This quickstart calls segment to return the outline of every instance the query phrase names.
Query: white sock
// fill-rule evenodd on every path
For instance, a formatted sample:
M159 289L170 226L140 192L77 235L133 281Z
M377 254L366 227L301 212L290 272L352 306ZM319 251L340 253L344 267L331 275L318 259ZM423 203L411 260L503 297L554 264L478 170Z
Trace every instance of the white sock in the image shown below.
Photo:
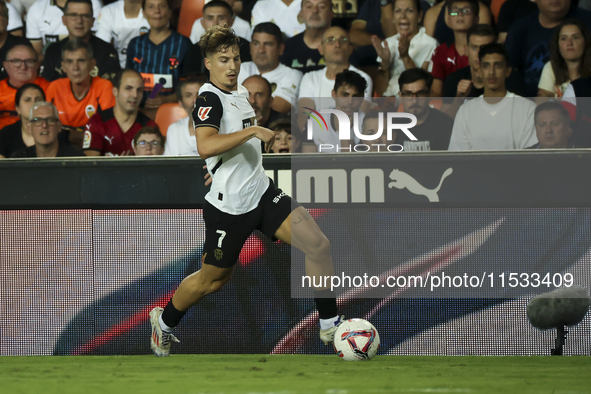
M171 333L173 330L174 329L170 327L165 324L162 319L162 315L161 313L158 320L159 324L159 325L162 331L169 333Z
M339 318L338 314L337 316L334 317L329 319L319 319L320 328L323 330L326 330L331 328L334 327L335 324Z

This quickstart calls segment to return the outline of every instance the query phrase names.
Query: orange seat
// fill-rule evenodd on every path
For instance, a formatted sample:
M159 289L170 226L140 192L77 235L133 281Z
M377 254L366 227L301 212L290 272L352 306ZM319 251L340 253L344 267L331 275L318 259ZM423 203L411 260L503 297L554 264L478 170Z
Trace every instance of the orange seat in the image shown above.
M195 21L203 16L203 8L205 4L205 0L183 0L181 5L177 31L181 34L187 37L190 37L192 27Z
M177 103L167 103L161 105L158 109L155 117L155 121L159 127L160 130L163 135L166 136L167 130L170 125L185 117L189 116L184 109Z

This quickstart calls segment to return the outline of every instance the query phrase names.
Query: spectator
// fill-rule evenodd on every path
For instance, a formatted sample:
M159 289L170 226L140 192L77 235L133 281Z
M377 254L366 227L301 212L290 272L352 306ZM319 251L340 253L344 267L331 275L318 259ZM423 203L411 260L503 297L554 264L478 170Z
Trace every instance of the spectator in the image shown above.
M145 83L144 100L144 113L153 120L160 104L175 102L174 90L181 75L181 63L192 44L189 39L170 29L169 24L171 13L170 0L144 0L143 12L150 25L149 33L132 39L127 49L127 69L134 69L142 74ZM158 93L153 91L158 83L162 86ZM155 93L153 98L151 93Z
M454 40L452 44L442 43L435 51L432 58L432 74L434 78L431 95L434 97L441 97L443 89L443 84L447 76L461 68L468 66L469 62L467 54L467 32L473 25L478 24L478 20L479 4L478 0L447 0L445 11L449 16L449 25L454 32Z
M17 45L26 45L31 46L30 42L25 38L13 35L8 28L10 19L8 5L2 0L0 0L0 63L4 63L8 51L13 47ZM5 70L1 68L0 73L0 81L8 76Z
M2 113L2 117L0 117L0 128L18 121L18 116L15 110L15 96L18 88L28 83L34 83L40 86L45 91L48 87L50 83L38 76L37 72L39 65L37 55L32 47L25 45L17 45L7 52L6 60L2 63L9 77L0 81L0 113Z
M532 13L539 11L535 0L508 0L501 5L496 27L499 34L498 43L504 43L506 39L507 33L513 24L518 20L527 16Z
M97 29L96 36L105 42L112 43L118 54L120 67L125 69L127 56L127 49L129 44L132 39L148 32L150 27L149 23L143 14L142 7L143 0L120 0L107 5L101 9L99 18L97 24Z
M319 48L320 53L324 56L326 63L326 67L322 69L305 74L300 85L299 100L298 104L299 108L307 107L320 108L325 108L334 105L334 100L330 99L334 86L336 75L345 70L355 71L366 80L366 87L364 93L364 97L371 98L372 92L372 81L368 75L350 64L348 59L352 52L352 48L349 37L346 31L339 27L332 27L327 29L324 35L322 44ZM302 111L298 111L299 115L298 122L298 126L302 127L305 120L305 116ZM321 101L317 100L315 101L310 98L328 98Z
M20 119L16 122L1 129L0 132L0 158L9 158L18 150L34 145L34 140L29 128L29 121L30 109L36 102L45 101L45 94L42 88L35 84L29 83L22 86L17 90L15 99L16 105L16 111Z
M163 155L165 148L165 137L161 133L157 126L144 126L136 134L133 140L133 148L136 156L140 156Z
M509 55L510 65L519 71L525 82L527 97L535 97L543 68L545 63L550 60L549 44L553 33L559 24L564 20L572 17L581 19L585 25L589 29L591 25L591 12L574 7L569 11L571 7L571 0L536 0L539 11L531 14L514 23L508 33L505 46Z
M111 80L120 68L118 57L115 48L110 44L94 36L91 31L94 18L93 17L91 0L68 0L62 19L66 27L69 34L66 38L51 44L47 47L43 61L43 70L41 75L50 82L66 76L64 71L61 67L61 54L62 48L69 40L76 39L80 39L89 43L94 53L101 56L95 57L96 63L94 68L91 72L91 76L99 76L102 78Z
M196 20L193 25L190 36L191 42L194 44L198 42L207 29L215 25L222 25L226 24L234 30L238 36L246 40L250 40L251 36L251 27L249 23L239 17L235 16L232 9L235 0L212 0L203 6L203 17Z
M510 74L507 55L501 44L492 43L481 47L479 57L484 84L484 96L469 101L461 106L455 119L450 143L449 150L489 150L522 149L537 143L533 121L535 104L531 101L506 91L505 80Z
M469 61L469 66L462 68L451 74L447 77L443 87L443 97L457 97L462 99L466 97L478 97L484 93L483 77L480 72L480 65L478 55L480 48L484 45L492 43L497 41L497 33L490 25L479 24L474 26L467 32L467 54ZM512 69L510 75L506 81L507 90L521 96L525 95L525 85L518 72ZM455 114L456 110L451 114L446 111L450 116ZM460 103L464 100L460 100Z
M272 87L268 80L259 75L253 75L245 80L242 85L249 91L249 102L254 110L256 115L257 125L267 127L267 125L281 117L281 114L273 109L272 105L275 100L272 95Z
M279 56L283 53L284 47L282 40L282 35L278 26L270 22L266 22L258 25L253 29L252 42L250 43L251 55L254 61L242 63L240 72L238 82L242 84L244 80L253 75L261 75L268 80L272 87L272 93L273 97L272 108L276 111L283 113L287 113L291 111L291 99L297 97L302 74L300 71L294 70L284 65L279 62Z
M440 43L446 43L450 45L454 43L454 33L450 26L450 17L448 12L442 10L449 4L444 0L443 0L437 3L426 11L423 25L426 29L426 33L436 39ZM481 1L479 1L478 23L492 25L493 20L491 12L487 4Z
M281 27L283 33L290 38L304 31L306 25L300 21L300 10L302 6L302 0L258 0L252 10L251 21L251 26L255 26L264 22L272 22Z
M591 76L591 33L580 20L574 19L566 19L558 26L554 32L550 46L550 61L546 63L542 71L538 87L538 97L562 97L569 83L581 77L586 77Z
M30 8L27 14L26 29L26 36L31 42L39 56L43 57L43 48L47 45L51 43L57 42L68 35L68 31L63 21L64 12L63 11L66 7L67 0L37 0ZM100 0L92 0L93 18L97 18L102 6Z
M374 47L379 56L378 60L380 67L376 81L376 91L377 95L394 96L399 92L398 78L404 70L419 67L428 68L430 60L437 45L437 41L425 33L425 27L419 27L423 14L420 8L419 0L394 0L394 23L398 31L396 35L388 38L383 42L379 41L377 36L373 37Z
M298 152L300 145L300 140L298 136L299 132L292 133L292 123L290 117L284 116L269 124L269 128L275 132L275 141L270 152L275 153L293 153Z
M201 87L207 80L203 77L191 76L181 80L177 88L176 94L179 104L185 111L189 115L170 125L167 131L167 140L164 155L169 156L198 156L196 141L195 131L190 123L192 118L189 116L192 112Z
M69 140L77 147L82 147L83 128L91 117L97 112L113 107L115 102L112 92L112 85L110 81L99 77L92 77L90 73L94 69L95 63L92 48L89 43L80 39L74 39L66 41L62 48L62 67L68 78L61 78L51 82L47 90L47 100L52 102L57 107L62 125L66 127L69 132Z
M300 17L305 26L305 30L302 32L285 41L285 49L280 57L281 63L293 69L299 70L304 74L311 71L319 70L325 66L324 60L318 49L322 43L322 38L327 29L330 27L333 16L332 5L331 0L303 0L301 3Z
M569 140L573 133L572 126L568 111L560 103L549 101L536 106L534 117L534 121L538 143L531 147L535 149L559 149L572 147Z
M453 121L450 117L436 109L429 107L429 94L433 80L431 74L422 69L416 68L404 71L400 76L399 80L401 101L405 112L415 115L417 119L417 124L411 130L417 141L412 141L403 133L399 133L394 141L397 144L403 145L404 151L416 151L447 150L452 132L453 125Z
M32 147L23 148L12 155L13 158L22 158L45 157L45 158L58 157L85 156L81 151L66 143L59 141L58 136L61 130L62 125L59 119L57 110L55 106L48 102L42 101L34 104L30 110L29 129L35 143Z
M225 1L219 0L214 0L204 6L204 16L202 20L203 29L196 38L197 41L189 48L184 60L181 65L181 75L204 75L209 76L209 72L204 65L204 57L198 43L202 33L213 26L227 24L232 18L233 12L229 5ZM252 60L250 54L249 39L239 37L240 41L240 53L241 61L244 62Z
M361 75L356 72L349 70L345 70L336 75L334 87L331 93L335 103L334 108L345 113L349 119L351 127L351 140L339 140L339 123L337 117L334 115L327 116L327 127L318 127L315 123L307 122L305 133L306 152L315 151L322 153L332 153L345 151L350 152L354 151L351 147L351 142L357 143L360 141L354 133L354 113L358 114L357 119L360 124L363 120L363 114L360 110L366 88L367 82ZM311 124L312 130L306 129Z
M370 111L363 117L363 121L361 126L363 135L374 136L377 134L380 129L380 121L382 133L377 139L368 140L361 138L361 143L369 146L368 152L387 152L387 146L390 145L385 128L386 120L383 112L374 111ZM392 139L395 140L397 136L397 130L392 130Z
M83 146L84 152L87 156L120 156L133 154L132 142L136 133L144 126L156 126L156 123L143 114L139 112L139 107L144 91L144 82L141 75L137 71L129 69L125 69L117 73L112 90L115 101L114 107L97 112L89 119L85 129Z

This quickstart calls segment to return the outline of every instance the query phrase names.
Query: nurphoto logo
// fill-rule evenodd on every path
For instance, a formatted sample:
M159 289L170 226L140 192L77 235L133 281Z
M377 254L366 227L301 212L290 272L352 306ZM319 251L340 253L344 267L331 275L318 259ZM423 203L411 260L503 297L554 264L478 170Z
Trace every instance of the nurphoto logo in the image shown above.
M417 117L411 113L395 112L379 113L378 120L378 127L374 134L367 134L362 130L359 112L353 112L353 126L348 115L344 112L335 108L317 110L308 107L304 107L308 112L304 112L308 117L306 128L308 141L314 140L314 129L323 134L331 134L338 133L338 141L350 141L354 144L344 145L331 143L327 143L320 138L316 138L319 140L318 147L318 152L369 152L369 150L387 152L399 152L403 150L403 146L399 144L390 143L394 141L393 130L401 130L411 141L417 141L417 138L408 130L417 125ZM333 123L330 125L322 114L334 115L338 123L338 130L331 131ZM407 123L395 123L394 119L399 120L404 118L410 121ZM384 131L386 134L387 143L381 143ZM356 140L365 143L355 143ZM374 141L377 143L368 143Z

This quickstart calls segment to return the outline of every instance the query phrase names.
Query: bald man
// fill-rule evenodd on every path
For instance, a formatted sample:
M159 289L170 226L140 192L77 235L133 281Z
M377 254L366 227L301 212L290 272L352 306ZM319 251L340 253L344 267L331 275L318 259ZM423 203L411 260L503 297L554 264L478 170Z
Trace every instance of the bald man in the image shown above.
M242 84L249 91L249 102L255 111L257 123L260 126L266 127L275 120L281 117L280 113L272 109L274 98L272 95L272 87L269 81L260 75L254 75L247 78Z
M298 112L298 126L303 127L307 117L303 112L303 107L324 108L333 107L335 103L331 93L334 88L335 80L337 74L345 70L355 71L363 77L367 82L367 87L364 93L367 102L362 105L362 110L366 109L369 105L372 95L373 87L371 78L365 73L349 63L349 58L353 51L353 47L348 34L345 30L339 27L330 27L323 35L321 44L318 49L321 55L323 55L326 63L325 67L319 70L310 72L304 75L301 81L299 95L298 106L300 110ZM321 100L313 100L313 98L324 98Z

